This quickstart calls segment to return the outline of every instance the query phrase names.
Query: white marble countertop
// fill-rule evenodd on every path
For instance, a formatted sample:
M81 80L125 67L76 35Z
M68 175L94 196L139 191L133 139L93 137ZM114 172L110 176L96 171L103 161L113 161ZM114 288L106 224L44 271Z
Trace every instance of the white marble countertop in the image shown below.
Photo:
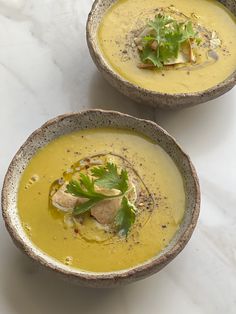
M119 289L98 291L82 288L66 283L55 276L40 269L16 249L4 227L2 219L0 225L0 314L72 314L76 313L91 314L157 314L232 314L236 313L236 108L236 88L227 94L214 101L181 111L163 112L138 105L121 95L105 82L90 59L85 39L85 24L92 0L0 0L0 161L0 182L1 186L8 165L15 152L30 133L48 119L62 113L89 108L98 108L113 109L154 120L174 135L186 151L190 154L199 174L202 192L202 205L199 223L190 242L183 252L168 266L161 272L147 279Z

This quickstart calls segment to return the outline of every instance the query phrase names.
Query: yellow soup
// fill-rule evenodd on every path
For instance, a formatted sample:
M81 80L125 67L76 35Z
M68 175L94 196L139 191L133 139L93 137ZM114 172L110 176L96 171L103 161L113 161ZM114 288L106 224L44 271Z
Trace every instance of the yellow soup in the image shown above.
M116 72L128 81L143 88L159 92L175 94L176 93L185 93L202 91L212 87L221 82L228 77L235 71L236 63L236 30L235 17L221 4L215 0L151 0L147 1L139 0L117 0L106 13L101 22L98 32L98 41L102 52L108 62ZM193 64L188 63L175 66L166 66L161 69L141 69L137 66L139 62L137 55L137 48L135 45L136 36L138 31L143 29L144 25L154 18L159 9L168 14L183 17L187 20L191 20L196 29L200 30L200 42L199 46L194 48L195 56L195 60Z
M158 254L167 246L177 231L183 217L185 208L185 194L182 177L175 164L163 149L146 138L134 132L126 130L101 128L101 129L84 130L63 136L53 141L38 152L29 163L22 176L19 188L18 199L18 205L20 218L25 231L34 244L44 252L52 257L65 264L79 269L97 272L106 272L130 268L142 263ZM82 224L75 228L65 223L66 213L50 207L49 195L52 184L65 173L71 173L67 170L79 160L95 154L106 154L112 156L120 156L128 160L148 188L150 195L152 195L155 202L144 207L140 202L142 210L127 237L120 237L116 234L107 234L106 230L94 229L88 224Z

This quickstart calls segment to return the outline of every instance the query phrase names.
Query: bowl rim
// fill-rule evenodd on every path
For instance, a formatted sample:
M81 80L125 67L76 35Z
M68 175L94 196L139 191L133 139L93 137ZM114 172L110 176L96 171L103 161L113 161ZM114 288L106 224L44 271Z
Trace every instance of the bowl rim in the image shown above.
M208 97L214 93L216 94L215 98L221 95L223 91L233 87L236 83L236 68L234 72L225 79L212 87L209 88L202 91L185 93L166 93L150 90L137 85L127 80L116 72L109 63L106 59L99 47L99 43L97 41L93 31L92 30L94 22L94 18L96 15L96 10L103 2L109 0L94 0L93 4L89 13L86 25L86 33L87 43L90 51L94 55L92 56L97 66L103 68L101 69L114 78L120 84L124 85L130 89L128 90L137 90L140 94L147 95L151 95L155 97L168 98L173 100L184 99L186 100L187 104L180 104L179 107L184 107L188 105L188 101L193 101L193 99L196 99ZM101 22L100 20L96 29L96 33ZM110 4L109 9L113 3L119 0L115 0ZM166 108L166 104L159 107L162 108ZM225 6L220 0L216 0L220 3ZM107 12L103 11L103 16ZM179 106L173 106L174 109Z
M1 195L2 211L2 215L7 229L14 243L26 253L29 257L50 269L68 277L79 280L89 286L91 286L91 283L96 282L98 287L102 286L106 282L117 281L128 279L129 277L133 277L137 280L156 272L157 267L160 269L170 262L173 258L179 254L188 242L196 226L200 211L200 187L198 177L195 168L192 163L189 156L185 153L175 139L166 131L156 123L150 120L137 118L127 114L121 113L117 111L96 109L67 113L55 117L47 121L33 132L31 134L20 147L11 161L5 176ZM112 114L117 116L115 117L123 117L144 123L152 124L152 129L157 130L170 139L173 145L175 145L179 150L181 154L185 157L190 170L190 174L193 179L195 191L194 207L192 211L191 220L185 231L181 234L180 238L173 247L162 255L149 259L145 262L131 268L119 271L107 272L94 272L86 271L68 267L64 268L57 266L57 261L49 263L42 257L31 250L31 248L39 248L30 240L30 246L23 241L19 234L17 229L11 221L11 216L8 209L9 208L8 201L10 197L8 191L9 190L11 173L15 168L17 160L28 144L32 140L46 128L62 121L67 118L75 117L79 118L94 112L105 114ZM60 135L55 137L57 138L61 136ZM50 257L48 254L44 253Z

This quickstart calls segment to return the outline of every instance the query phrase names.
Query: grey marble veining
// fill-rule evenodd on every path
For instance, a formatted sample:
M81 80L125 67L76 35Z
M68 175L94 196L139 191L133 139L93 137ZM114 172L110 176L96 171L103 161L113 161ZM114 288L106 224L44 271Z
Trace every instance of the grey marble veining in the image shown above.
M174 135L183 147L191 156L200 177L202 192L202 208L199 224L190 242L183 252L168 266L160 273L145 280L123 288L106 291L91 290L74 286L59 280L54 276L36 267L14 247L0 219L0 248L1 252L0 265L0 314L62 314L66 313L105 314L159 314L234 314L236 310L236 183L236 89L214 101L189 109L173 112L163 112L136 104L117 92L104 81L91 61L85 41L85 26L86 18L92 4L92 0L0 0L0 161L0 185L9 163L15 152L30 133L48 119L64 112L93 108L113 109L154 120Z

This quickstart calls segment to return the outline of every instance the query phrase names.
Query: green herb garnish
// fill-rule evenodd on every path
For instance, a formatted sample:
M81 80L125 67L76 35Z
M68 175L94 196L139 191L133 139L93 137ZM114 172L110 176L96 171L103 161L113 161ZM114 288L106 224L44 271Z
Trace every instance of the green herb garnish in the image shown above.
M119 173L116 165L112 163L107 163L105 166L95 167L91 169L92 178L87 175L80 173L80 177L79 181L71 180L67 186L66 192L71 194L74 196L88 199L83 204L77 205L74 209L73 214L76 215L82 214L90 210L94 206L103 200L109 199L113 199L118 197L122 197L121 207L118 211L117 215L115 219L115 223L118 229L123 232L127 236L129 230L135 220L135 206L128 201L126 194L130 191L128 181L128 174L126 170L123 170ZM107 189L116 189L120 191L120 193L113 195L106 195L102 193L96 191L95 186L100 187Z
M136 209L134 205L128 201L127 197L123 197L121 205L121 207L118 211L115 221L116 224L121 232L122 232L126 235L127 235L130 228L134 222L135 221Z
M158 14L153 21L149 21L147 26L149 31L147 35L142 37L141 46L139 50L141 61L145 64L149 64L155 67L160 68L164 66L164 64L173 59L177 59L179 53L183 44L189 40L196 41L197 45L199 43L199 39L197 37L197 32L193 29L193 25L191 21L182 22L174 20L172 17L160 14Z
M102 188L115 189L119 190L124 194L128 189L128 175L127 171L122 169L120 175L118 172L117 167L115 164L111 163L107 163L106 167L96 167L92 169L91 170L92 175L97 178L95 181L97 186L104 187Z

